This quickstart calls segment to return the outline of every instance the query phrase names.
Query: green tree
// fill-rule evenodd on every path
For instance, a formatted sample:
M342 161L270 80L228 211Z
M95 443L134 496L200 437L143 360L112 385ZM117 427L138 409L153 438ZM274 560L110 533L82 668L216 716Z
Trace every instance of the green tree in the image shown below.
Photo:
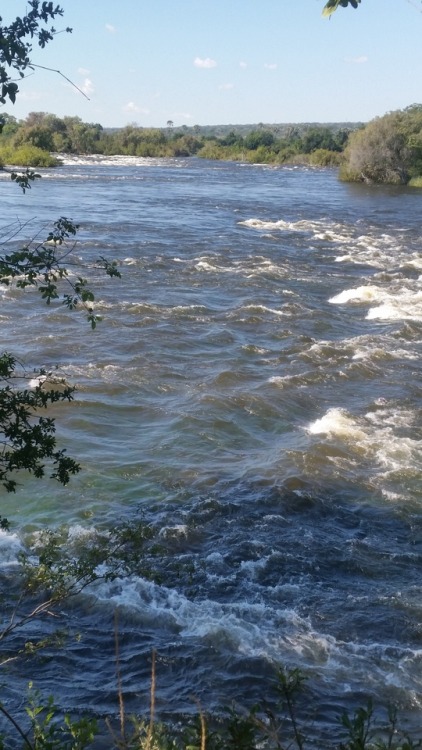
M334 133L329 128L323 127L311 127L306 131L302 137L301 150L305 153L311 153L318 149L323 149L331 151L342 151L341 147L338 142Z
M11 140L19 130L20 125L19 124L15 117L5 114L0 117L0 143L7 142Z
M24 143L28 143L38 148L40 148L48 152L54 150L54 144L53 133L47 128L40 125L35 125L30 128L21 128L14 140L14 145L18 146Z
M67 117L63 118L68 145L68 150L74 153L92 153L98 151L97 147L101 138L103 129L101 125L97 123L85 123L78 117Z
M15 147L24 144L30 144L48 151L54 151L67 152L72 150L71 145L71 138L68 134L66 118L62 119L55 115L43 112L31 112L15 133L12 143ZM71 120L74 118L67 118Z
M346 161L342 173L342 177L347 180L399 184L406 184L412 176L422 175L422 105L413 105L403 110L395 111L373 120L364 128L354 133L350 136L349 144L345 152Z
M244 139L244 146L249 149L254 150L261 146L267 147L273 145L274 141L274 135L270 131L264 130L250 132Z
M226 146L243 145L243 138L239 133L235 133L232 129L227 135L220 140L221 145Z

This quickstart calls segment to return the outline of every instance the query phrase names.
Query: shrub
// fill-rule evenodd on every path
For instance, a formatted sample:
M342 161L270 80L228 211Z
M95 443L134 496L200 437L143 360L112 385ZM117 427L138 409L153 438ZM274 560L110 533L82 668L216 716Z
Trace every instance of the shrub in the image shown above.
M214 141L207 141L203 147L197 152L197 156L201 158L213 160L224 159L225 157L225 152L223 148L218 144Z
M9 147L0 148L0 162L25 167L51 167L56 166L61 162L47 152L37 147L27 144L25 144L17 148Z
M408 184L409 184L410 187L422 188L422 176L416 176L418 177L413 177Z
M314 166L329 167L335 167L340 165L342 159L342 155L338 152L336 152L323 148L314 150L310 155L309 163Z
M420 175L422 163L422 105L413 105L403 110L389 113L380 118L373 119L364 129L357 131L351 135L345 154L345 165L340 177L345 180L396 184L405 184L414 176Z

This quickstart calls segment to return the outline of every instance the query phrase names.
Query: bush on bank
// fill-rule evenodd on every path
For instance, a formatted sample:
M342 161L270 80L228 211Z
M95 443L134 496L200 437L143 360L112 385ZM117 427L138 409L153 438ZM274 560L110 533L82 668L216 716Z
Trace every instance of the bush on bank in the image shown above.
M347 141L350 130L346 125L315 125L305 124L294 126L265 125L261 123L254 128L239 126L221 135L218 128L212 129L200 126L175 128L146 128L132 124L120 129L106 130L98 123L85 123L77 117L59 117L45 112L31 112L24 121L18 121L10 115L3 115L3 123L0 135L0 148L12 149L13 153L25 146L40 149L45 153L123 155L150 157L172 157L197 155L203 158L242 161L253 163L267 163L284 164L299 155L303 155L303 162L308 164L308 157L319 150L341 154Z
M59 165L60 161L49 153L38 147L33 146L29 144L24 144L16 148L9 146L0 146L0 163L2 166L6 164L24 167L53 167Z
M348 181L357 181L371 183L406 184L414 177L421 175L422 171L422 105L416 104L402 110L394 111L373 120L364 128L355 132L350 136L348 145L345 151L345 160L340 172L341 179Z
M261 123L252 130L240 126L222 135L197 126L190 128L145 128L135 125L113 130L104 130L99 123L84 123L77 117L60 118L47 113L33 112L21 123L7 115L3 116L4 122L0 136L0 161L20 166L51 167L59 162L48 153L79 154L126 155L155 158L196 156L213 160L225 160L267 164L307 164L324 167L340 167L340 178L349 181L401 184L419 185L413 180L422 174L422 104L414 105L376 118L363 127L358 124L349 127L302 124L289 126L265 125Z
M422 188L422 176L416 176L418 177L413 177L409 182L409 186L412 187L418 188Z

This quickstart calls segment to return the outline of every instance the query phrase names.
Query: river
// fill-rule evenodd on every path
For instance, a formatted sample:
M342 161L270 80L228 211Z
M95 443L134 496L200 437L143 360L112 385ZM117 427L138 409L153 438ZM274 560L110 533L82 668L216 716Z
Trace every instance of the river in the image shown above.
M56 305L44 308L31 292L2 288L2 346L18 356L27 368L56 366L78 389L75 402L57 410L59 444L82 463L82 472L64 489L49 481L24 481L15 495L2 497L2 512L13 524L0 538L3 577L14 574L19 549L43 525L60 526L75 535L140 514L159 529L168 551L155 562L162 576L157 584L138 575L95 586L61 611L61 626L70 629L65 648L4 666L3 699L12 711L20 707L28 678L66 709L85 709L102 715L117 713L113 612L118 608L122 682L128 709L142 711L147 707L152 649L157 650L157 710L165 719L198 710L193 696L208 710L219 710L233 700L245 707L272 696L271 682L277 666L298 667L306 674L313 713L310 732L316 737L331 737L338 713L364 703L369 694L378 703L396 702L410 727L420 724L422 639L422 435L421 402L422 251L420 191L405 188L343 184L332 170L209 162L192 159L74 158L49 171L24 195L4 177L0 183L5 238L20 221L18 237L27 241L60 215L71 217L80 224L75 253L87 262L100 255L118 262L122 280L95 279L96 311L103 319L94 332L79 315ZM29 628L32 638L48 627L43 621Z

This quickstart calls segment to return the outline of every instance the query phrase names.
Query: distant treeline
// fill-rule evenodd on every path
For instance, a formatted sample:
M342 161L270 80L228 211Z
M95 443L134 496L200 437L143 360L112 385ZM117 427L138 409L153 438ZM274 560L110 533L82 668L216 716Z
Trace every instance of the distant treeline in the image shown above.
M104 129L99 123L86 123L77 117L60 117L42 112L30 113L25 120L19 121L7 114L0 117L0 163L35 167L50 166L60 163L54 155L69 154L128 155L142 157L191 157L270 164L308 164L318 166L339 166L341 179L356 181L422 185L422 105L415 104L405 109L389 113L368 123L347 123L268 125L260 122L256 125L203 127L199 126L175 128L170 120L165 128L144 128L132 123L121 129Z
M281 164L287 162L326 164L338 164L351 132L362 125L352 123L338 124L256 125L203 127L199 126L175 128L169 120L166 128L145 128L132 124L120 129L106 129L97 123L86 123L77 117L60 117L42 112L29 113L25 120L19 121L9 115L3 115L3 125L0 137L0 160L4 163L16 163L35 166L48 166L53 162L40 153L75 154L131 155L142 157L181 157L196 156L205 158Z

